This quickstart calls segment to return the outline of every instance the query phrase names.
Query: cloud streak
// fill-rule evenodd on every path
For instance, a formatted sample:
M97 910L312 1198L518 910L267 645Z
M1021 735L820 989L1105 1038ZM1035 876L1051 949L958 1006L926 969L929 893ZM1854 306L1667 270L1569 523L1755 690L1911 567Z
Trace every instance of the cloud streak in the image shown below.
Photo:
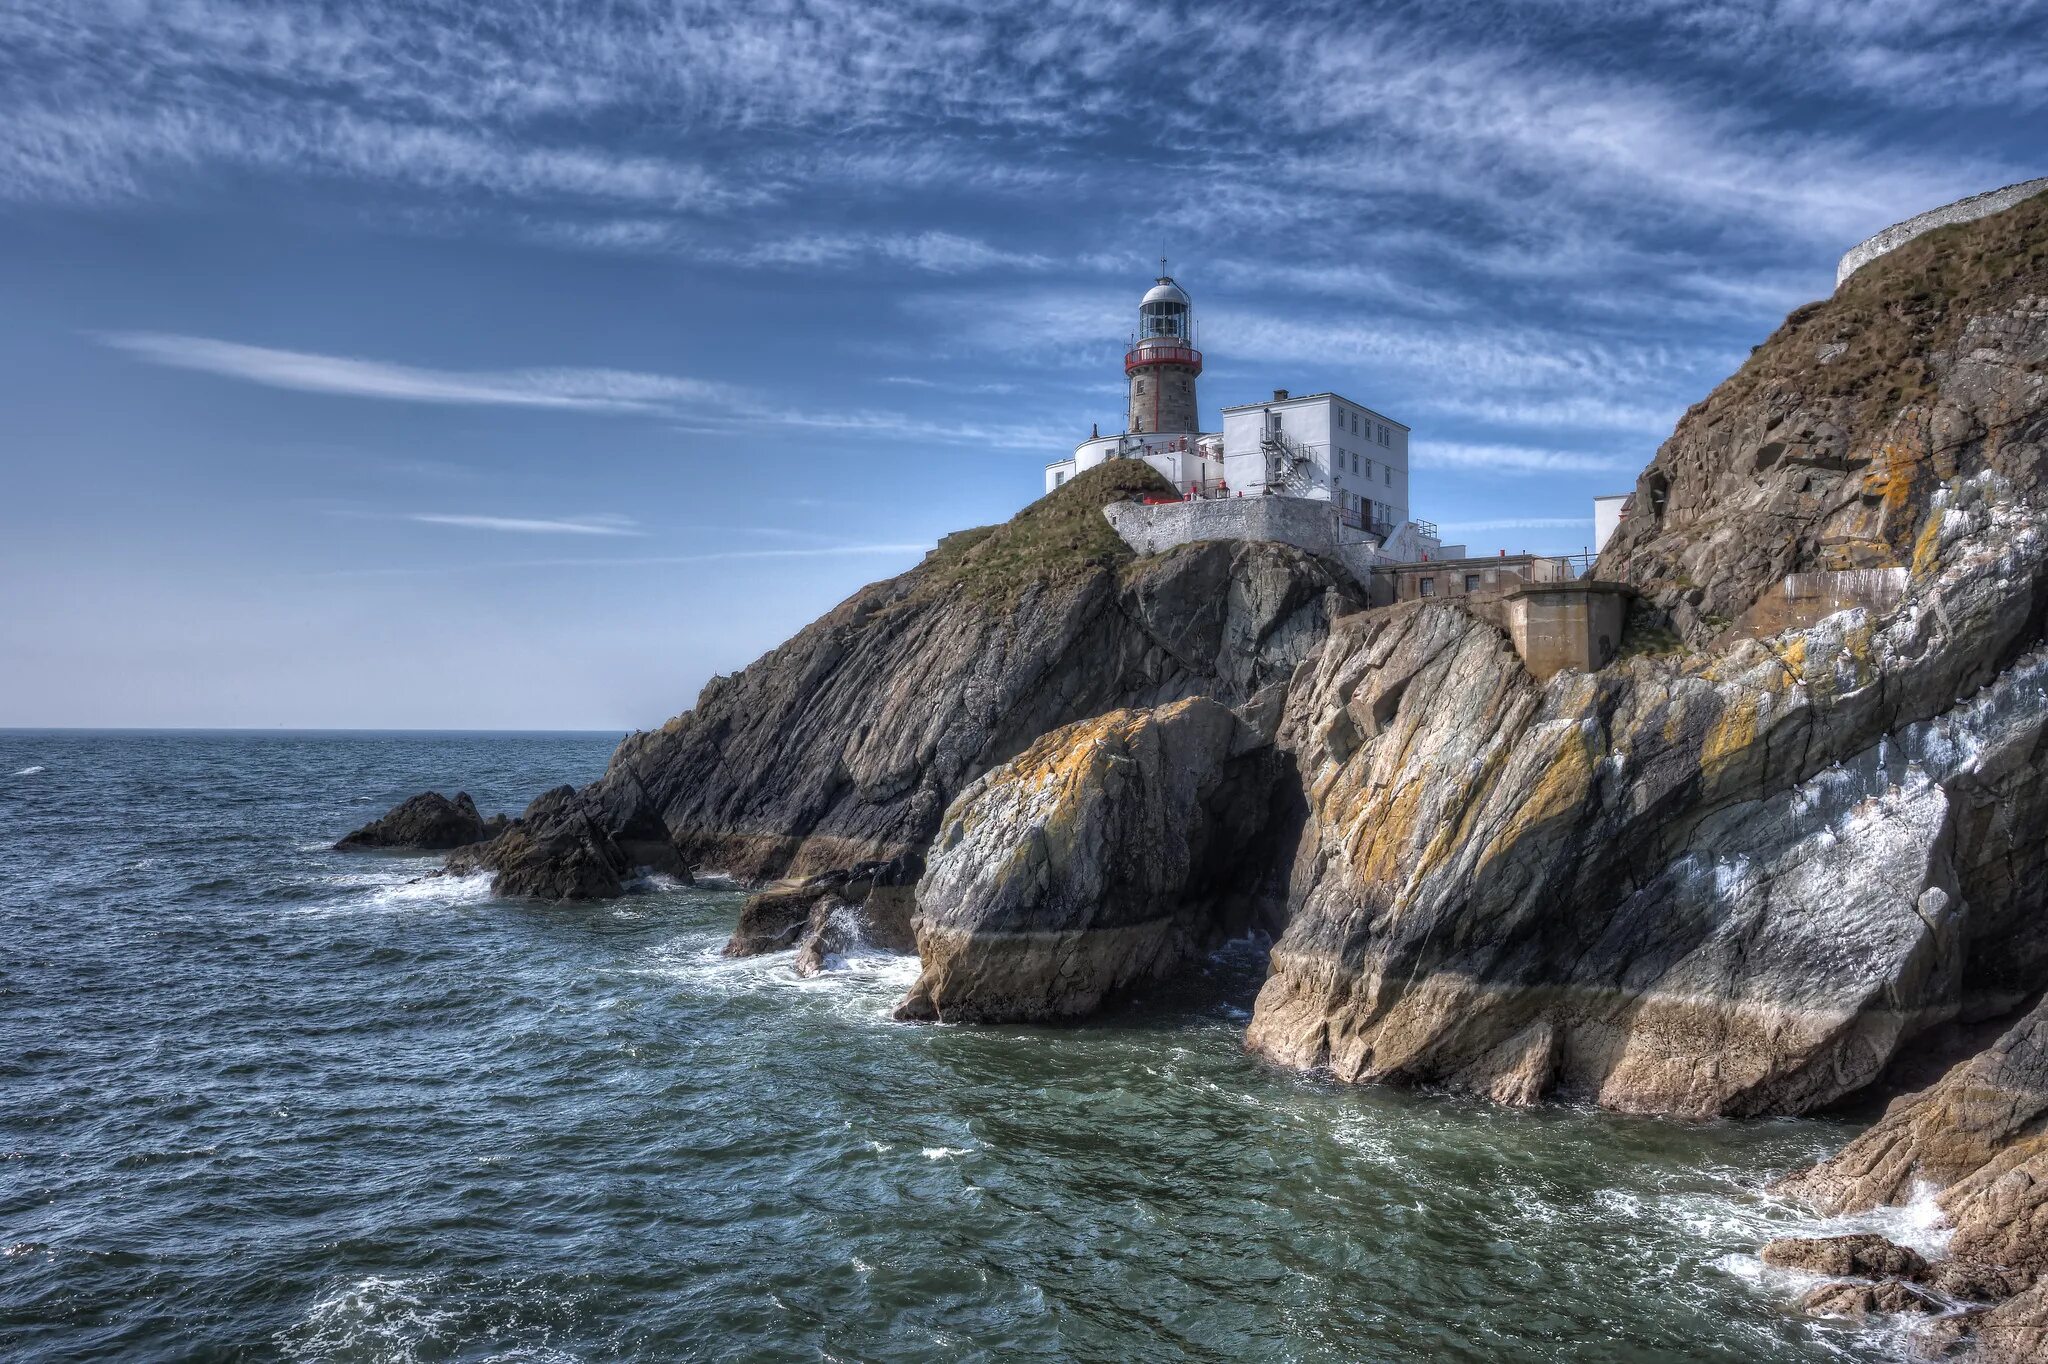
M528 518L475 514L435 513L406 513L402 519L423 524L525 534L558 534L623 537L645 535L630 519L613 515L566 518Z
M195 336L147 332L111 332L99 336L105 344L150 363L296 391L418 403L549 408L575 411L651 413L665 411L678 402L732 401L736 394L726 386L688 378L604 369L544 368L503 371L451 371L359 358L266 347Z
M1413 462L1420 468L1479 470L1516 474L1555 472L1587 473L1591 472L1620 473L1636 467L1612 456L1575 451L1565 451L1509 445L1475 444L1418 439L1412 446Z
M731 562L758 562L926 554L933 546L928 542L879 542L820 547L722 551L677 555L542 558L467 564L420 566L375 566L331 570L318 576L342 578L432 576L455 572L491 572L549 568L571 569L679 566Z

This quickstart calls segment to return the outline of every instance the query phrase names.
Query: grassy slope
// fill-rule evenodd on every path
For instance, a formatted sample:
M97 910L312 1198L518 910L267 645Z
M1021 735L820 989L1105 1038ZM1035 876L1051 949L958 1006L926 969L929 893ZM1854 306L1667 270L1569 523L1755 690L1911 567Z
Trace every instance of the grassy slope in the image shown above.
M1738 372L1705 401L1707 410L1727 411L1760 390L1783 388L1811 398L1835 397L1852 401L1857 435L1878 431L1899 409L1932 394L1927 356L1953 345L1968 315L2009 304L2021 295L2039 289L2048 269L2048 193L1987 218L1937 229L1873 261L1851 276L1831 298L1797 308ZM1821 348L1839 344L1847 348L1827 362L1820 360Z
M1101 512L1108 503L1147 493L1173 493L1171 484L1139 460L1112 460L1080 474L1028 506L1006 523L957 532L942 539L918 570L921 592L941 592L960 585L985 604L1014 600L1028 585L1063 581L1100 567L1112 567L1134 557Z

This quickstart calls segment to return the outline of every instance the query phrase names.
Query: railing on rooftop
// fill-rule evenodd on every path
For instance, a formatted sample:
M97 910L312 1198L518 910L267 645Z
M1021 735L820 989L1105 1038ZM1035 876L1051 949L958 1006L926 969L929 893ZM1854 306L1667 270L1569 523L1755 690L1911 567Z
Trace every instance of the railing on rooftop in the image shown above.
M1176 345L1160 346L1141 346L1128 349L1125 360L1127 375L1140 368L1169 364L1189 365L1199 374L1203 361L1201 351L1189 347Z

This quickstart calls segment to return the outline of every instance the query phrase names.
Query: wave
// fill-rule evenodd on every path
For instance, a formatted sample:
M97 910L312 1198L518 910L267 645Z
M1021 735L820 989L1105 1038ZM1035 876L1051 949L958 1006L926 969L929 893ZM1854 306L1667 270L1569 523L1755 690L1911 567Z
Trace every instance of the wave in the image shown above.
M436 1276L397 1279L373 1274L322 1295L301 1322L274 1338L293 1359L320 1360L361 1356L407 1364L422 1360L446 1358L459 1351L463 1357L505 1364L573 1364L577 1356L546 1345L509 1345L476 1355L478 1321L459 1284L437 1282ZM534 1302L511 1304L512 1315L545 1316L555 1297L543 1291ZM536 1321L535 1334L546 1330Z
M33 765L17 770L11 774L15 776L26 776L44 773L48 769L41 765Z

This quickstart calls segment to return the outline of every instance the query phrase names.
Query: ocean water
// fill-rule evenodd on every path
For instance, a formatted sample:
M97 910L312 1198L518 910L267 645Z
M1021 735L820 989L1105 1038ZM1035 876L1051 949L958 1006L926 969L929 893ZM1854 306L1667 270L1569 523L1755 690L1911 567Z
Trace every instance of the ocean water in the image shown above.
M1245 1360L1732 1361L1902 1358L1898 1335L1801 1319L1792 1277L1762 1271L1750 1252L1770 1234L1824 1228L1759 1194L1770 1175L1830 1151L1849 1129L1820 1121L1691 1125L1335 1086L1246 1058L1239 1037L1264 964L1257 944L1233 945L1186 983L1084 1029L932 1028L888 1021L915 963L858 951L816 980L795 977L788 957L721 959L740 894L656 884L618 904L564 909L494 901L481 881L432 877L433 859L331 853L326 844L416 789L469 790L488 812L601 772L614 735L96 734L0 732L0 1351L5 1360ZM1909 1239L1935 1235L1910 1212L1887 1217Z

